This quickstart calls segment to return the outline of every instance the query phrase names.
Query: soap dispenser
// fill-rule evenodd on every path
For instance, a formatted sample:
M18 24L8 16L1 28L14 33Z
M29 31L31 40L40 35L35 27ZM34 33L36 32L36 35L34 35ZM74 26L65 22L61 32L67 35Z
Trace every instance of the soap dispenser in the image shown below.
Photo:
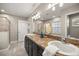
M40 35L41 38L44 38L44 32L41 32Z

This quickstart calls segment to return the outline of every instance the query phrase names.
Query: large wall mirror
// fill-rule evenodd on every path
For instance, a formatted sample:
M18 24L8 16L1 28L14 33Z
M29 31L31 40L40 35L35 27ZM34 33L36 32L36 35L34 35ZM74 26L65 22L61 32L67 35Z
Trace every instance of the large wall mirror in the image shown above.
M51 34L52 28L51 29L51 24L49 23L45 23L44 27L45 25L45 30L46 34Z
M71 37L79 38L79 13L75 13L75 14L68 15L68 19L69 23L68 21L69 24L67 30L67 35Z
M57 34L61 34L61 22L59 17L52 19L52 33Z
M48 34L53 34L60 35L61 33L61 24L60 17L55 17L57 18L54 18L48 21L44 24L45 28L45 32Z

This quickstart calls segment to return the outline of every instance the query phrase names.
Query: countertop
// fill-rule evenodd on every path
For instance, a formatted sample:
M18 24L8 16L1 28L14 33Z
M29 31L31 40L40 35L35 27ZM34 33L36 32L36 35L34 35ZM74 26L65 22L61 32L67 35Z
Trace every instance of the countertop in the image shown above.
M25 35L28 37L35 43L39 46L44 49L48 46L48 42L51 41L58 41L55 39L49 38L45 36L44 38L40 38L40 35L36 35L38 34L34 35L36 34L32 35ZM58 52L56 52L56 56L66 56Z
M32 35L27 35L27 37L28 37L35 43L43 48L47 47L49 41L58 41L55 39L48 38L45 36L44 38L40 38L40 35L34 35L36 34Z
M48 42L53 41L57 41L59 40L55 38L58 38L53 36L52 38L50 37L45 36L44 38L40 38L40 35L36 34L31 34L33 35L25 35L31 39L29 40L31 40L39 46L44 49L48 46ZM79 47L79 41L75 40L74 41L68 38L66 39L66 43L70 43L75 45L75 46ZM57 52L56 55L59 56L66 56L61 53Z

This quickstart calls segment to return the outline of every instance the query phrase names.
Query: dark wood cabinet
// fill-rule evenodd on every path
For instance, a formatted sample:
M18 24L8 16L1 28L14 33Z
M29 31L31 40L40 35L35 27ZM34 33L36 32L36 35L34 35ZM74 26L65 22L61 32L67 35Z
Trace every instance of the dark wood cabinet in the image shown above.
M28 43L29 41L28 47L29 51L28 49L28 55L31 56L33 55L32 49L33 51L32 42L29 38Z
M29 56L42 56L43 50L45 49L43 49L35 43L28 37L26 35L25 40L25 46L26 52L27 52Z
M34 42L32 45L33 49L32 47L33 52L32 50L33 53L33 56L37 56L37 46Z
M45 49L42 49L39 45L37 48L37 54L38 56L42 56L42 54L44 50Z
M24 46L27 53L29 53L29 41L28 43L29 39L28 37L25 37Z

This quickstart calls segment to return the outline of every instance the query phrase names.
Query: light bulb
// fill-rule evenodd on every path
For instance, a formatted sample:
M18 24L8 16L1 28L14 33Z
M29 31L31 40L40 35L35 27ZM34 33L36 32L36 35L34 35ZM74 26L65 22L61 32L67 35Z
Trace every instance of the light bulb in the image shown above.
M49 10L52 6L52 4L49 4L48 7Z
M63 7L64 3L60 3L59 6L59 7Z
M55 11L55 6L51 9L54 11Z

